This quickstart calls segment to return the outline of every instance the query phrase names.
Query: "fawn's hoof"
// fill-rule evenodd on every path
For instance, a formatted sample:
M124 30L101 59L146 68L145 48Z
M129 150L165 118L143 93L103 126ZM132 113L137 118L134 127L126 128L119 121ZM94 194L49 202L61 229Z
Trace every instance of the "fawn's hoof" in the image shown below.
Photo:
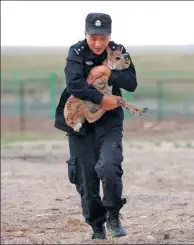
M144 108L140 113L140 117L141 116L148 111L148 108Z

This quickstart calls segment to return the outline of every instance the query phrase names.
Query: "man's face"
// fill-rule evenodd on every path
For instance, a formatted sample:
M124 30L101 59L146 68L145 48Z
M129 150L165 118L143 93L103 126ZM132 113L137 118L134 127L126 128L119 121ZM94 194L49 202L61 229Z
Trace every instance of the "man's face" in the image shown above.
M107 47L109 43L110 37L110 35L90 35L86 33L86 39L89 47L93 52L94 53L98 55L102 54Z

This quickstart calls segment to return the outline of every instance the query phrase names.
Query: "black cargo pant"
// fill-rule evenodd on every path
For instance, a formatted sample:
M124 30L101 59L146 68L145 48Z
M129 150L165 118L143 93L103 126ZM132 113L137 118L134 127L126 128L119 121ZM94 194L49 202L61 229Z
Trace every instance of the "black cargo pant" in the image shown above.
M93 131L89 131L85 136L72 135L68 135L70 158L67 162L68 164L68 174L70 182L76 185L76 188L81 197L81 203L85 220L90 225L106 220L106 216L107 208L118 207L121 203L121 198L123 186L122 185L122 178L123 172L121 164L123 160L122 147L122 130L117 129L98 135ZM103 199L100 198L100 179L102 181L103 195L104 193Z

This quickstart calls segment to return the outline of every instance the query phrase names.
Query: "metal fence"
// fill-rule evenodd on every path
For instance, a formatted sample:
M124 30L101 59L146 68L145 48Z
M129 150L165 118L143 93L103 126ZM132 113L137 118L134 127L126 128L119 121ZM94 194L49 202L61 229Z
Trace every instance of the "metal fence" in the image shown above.
M55 110L59 100L59 98L65 86L65 80L62 78L57 76L57 73L51 72L48 76L39 80L35 78L31 78L23 80L18 76L13 83L8 83L4 82L1 88L1 126L2 134L7 134L11 135L15 133L37 133L49 135L56 134L56 130L54 128L54 122ZM133 94L123 90L123 96L131 103L143 107L148 107L149 111L145 118L161 121L168 119L174 119L174 120L182 118L193 119L194 117L194 79L190 78L183 79L158 79L148 82L142 78L138 80L138 85L137 89ZM131 120L135 118L126 111L125 111L125 118Z

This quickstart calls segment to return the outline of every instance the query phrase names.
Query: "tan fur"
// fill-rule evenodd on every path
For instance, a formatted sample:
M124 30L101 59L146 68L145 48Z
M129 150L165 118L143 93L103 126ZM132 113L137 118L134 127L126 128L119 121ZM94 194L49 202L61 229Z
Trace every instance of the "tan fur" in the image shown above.
M101 106L93 103L89 101L84 101L74 97L75 96L70 96L70 98L68 99L64 108L64 115L67 125L74 129L74 131L79 131L82 125L86 119L90 124L98 120L102 117L105 112ZM126 69L130 65L129 60L126 60L125 56L121 52L118 47L114 52L109 47L107 50L107 59L102 63L107 66L111 69L121 70ZM111 96L110 89L108 85L108 78L105 76L101 76L103 77L98 78L93 85L97 90L104 94ZM140 115L146 111L146 108L142 109L136 107L131 105L125 100L122 98L118 100L118 106L121 106L125 108L133 114L139 113ZM89 79L90 73L88 77Z

